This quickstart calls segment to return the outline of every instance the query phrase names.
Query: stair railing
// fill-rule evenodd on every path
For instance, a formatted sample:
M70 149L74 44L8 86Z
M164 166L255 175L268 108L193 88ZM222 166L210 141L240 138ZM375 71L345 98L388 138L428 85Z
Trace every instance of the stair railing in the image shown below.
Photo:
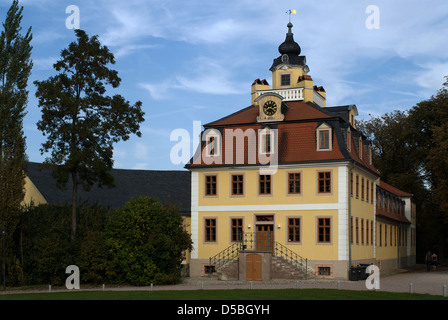
M307 267L307 259L302 257L282 244L281 243L272 241L272 233L268 233L263 237L257 237L256 233L241 233L239 236L239 241L234 243L214 256L209 258L209 265L207 269L210 274L217 271L221 267L237 259L240 252L245 250L250 251L257 251L272 252L274 255L283 259L297 269L302 271L307 278L308 265Z
M307 258L302 257L279 242L275 242L274 247L274 255L283 259L293 266L299 270L300 270L305 273L305 277L306 279L308 275L308 271Z

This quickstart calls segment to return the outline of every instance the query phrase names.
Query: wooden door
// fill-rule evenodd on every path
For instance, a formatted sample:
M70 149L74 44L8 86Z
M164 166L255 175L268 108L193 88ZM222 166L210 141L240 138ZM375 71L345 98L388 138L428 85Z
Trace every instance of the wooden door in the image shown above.
M262 279L262 259L261 255L257 254L248 254L246 257L246 280L249 281L261 281Z
M256 236L256 250L263 251L272 251L273 249L273 225L257 225Z

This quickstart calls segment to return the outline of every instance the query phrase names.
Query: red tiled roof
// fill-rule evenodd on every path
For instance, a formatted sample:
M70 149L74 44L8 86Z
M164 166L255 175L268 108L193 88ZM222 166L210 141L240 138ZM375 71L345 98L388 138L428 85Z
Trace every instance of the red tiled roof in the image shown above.
M317 150L316 131L318 123L314 122L282 123L277 123L278 142L277 140L278 150L278 164L304 162L344 160L344 156L340 150L337 138L333 129L332 145L332 149L328 151L323 151ZM222 156L220 162L215 162L214 165L225 164L231 165L236 164L256 164L251 159L259 160L259 140L258 133L261 128L259 123L254 125L241 125L237 127L243 133L252 133L253 139L250 148L247 137L244 141L244 145L233 140L233 147L227 146L226 134L234 134L233 128L230 127L222 131ZM194 166L210 164L213 158L201 159L201 162L192 164ZM243 157L244 161L237 161L238 157ZM231 155L224 152L233 151Z
M290 121L310 120L315 119L320 119L331 118L332 116L320 110L320 108L304 102L300 101L290 101L285 104L289 107L285 113L285 122ZM206 124L205 127L214 127L219 126L234 125L253 124L257 123L257 117L259 114L259 107L254 105L247 108L241 110L228 116L216 121Z
M407 219L403 213L402 214L396 213L398 212L393 212L391 208L386 208L382 206L377 203L377 206L376 211L378 215L401 222L409 224L410 223L412 223ZM400 198L401 197L412 197L412 194L402 191L397 188L390 185L380 180L378 186L380 188Z
M351 158L358 163L363 165L363 166L368 168L374 172L378 174L379 174L378 170L370 162L370 157L364 145L362 147L362 157L360 157L358 149L355 144L353 135L352 135L350 152L349 150L347 150L349 153Z
M317 151L316 131L318 124L317 122L306 122L304 123L284 123L278 125L279 139L278 137L279 149L279 163L294 162L320 161L331 160L342 160L344 157L340 150L339 145L333 129L332 146L332 150L328 151Z
M404 223L408 224L412 223L403 215L397 214L387 210L381 207L377 206L376 210L376 214L393 220Z
M409 193L402 191L395 187L388 184L383 181L380 180L379 187L399 197L412 197L413 195Z
M377 174L377 170L369 161L366 150L363 150L363 156L360 158L353 140L351 141L352 145L351 152L348 152L349 156L345 152L345 144L342 140L342 146L338 140L337 136L336 127L332 131L332 150L326 151L317 150L317 126L326 121L335 120L342 121L337 115L326 108L322 108L314 104L301 101L289 101L284 104L288 107L284 111L285 117L283 121L273 123L278 130L278 164L303 162L348 160L352 159L366 168ZM262 124L257 122L257 117L259 114L259 107L253 105L216 121L204 125L205 129L214 128L224 128L221 146L222 146L222 154L221 163L216 163L208 162L212 165L251 164L257 164L247 162L248 159L257 159L259 145L258 140L258 132L261 128ZM255 143L249 150L246 139L244 150L236 150L235 143L233 147L233 157L234 161L230 163L225 161L226 157L225 153L226 145L225 129L234 129L238 128L244 131L249 129L255 131ZM203 161L197 161L188 166L203 166L208 164ZM235 160L237 156L244 157L244 163L237 163Z

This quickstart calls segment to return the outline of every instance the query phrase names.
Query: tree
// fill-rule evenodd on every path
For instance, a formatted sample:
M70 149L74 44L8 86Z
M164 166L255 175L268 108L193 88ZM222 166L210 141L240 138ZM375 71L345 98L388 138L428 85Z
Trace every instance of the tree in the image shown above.
M42 154L51 151L51 156L45 160L45 164L53 167L53 175L57 180L59 187L65 188L70 178L72 185L72 221L71 238L74 239L76 234L76 211L78 186L81 185L86 190L96 183L100 186L113 186L113 179L109 172L113 166L113 144L122 140L127 141L132 133L141 136L140 125L144 120L140 101L132 105L120 95L106 96L106 86L117 88L121 81L116 71L108 68L108 64L115 64L115 60L113 55L106 46L102 46L97 36L89 37L85 31L79 29L74 31L78 40L69 44L68 48L61 51L61 59L53 65L58 74L44 81L34 81L37 87L36 96L42 109L42 119L37 123L37 127L47 138L41 149Z
M136 285L148 285L152 283L166 284L177 282L180 278L181 265L184 250L191 249L191 239L189 234L182 229L182 219L177 209L169 205L163 205L154 198L146 197L138 197L125 204L124 208L116 210L111 216L107 230L107 241L118 281Z
M27 83L32 67L31 53L32 49L30 43L32 39L31 26L25 35L21 35L21 24L23 7L19 8L18 1L14 0L8 12L0 37L0 227L7 227L9 236L13 234L19 221L24 197L24 184L25 178L24 169L26 158L26 144L23 129L23 119L26 114L25 110L28 99Z
M419 194L424 188L424 173L421 169L421 164L422 160L419 151L414 148L412 141L412 136L411 125L409 121L407 112L397 110L366 121L359 121L358 127L372 142L372 159L376 168L379 170L382 180L410 193L415 193Z
M374 164L380 172L382 180L414 195L417 207L417 230L419 257L423 257L428 249L433 250L437 248L441 257L448 254L448 182L448 142L448 80L437 94L429 99L420 102L407 112L395 111L367 121L360 121L359 128L373 141L373 160Z
M409 113L409 119L412 125L414 141L414 148L420 152L425 171L427 184L430 190L431 209L426 214L427 225L431 226L426 229L429 238L428 245L439 251L439 257L448 256L448 173L447 169L448 161L448 85L448 77L446 77L446 81L436 95L427 100L421 102L411 109Z

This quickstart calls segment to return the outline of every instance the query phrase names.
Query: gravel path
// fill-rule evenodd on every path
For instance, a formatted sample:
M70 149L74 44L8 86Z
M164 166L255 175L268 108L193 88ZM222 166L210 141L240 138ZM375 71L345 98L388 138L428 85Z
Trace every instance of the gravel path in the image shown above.
M297 281L295 280L274 280L262 282L232 281L222 281L212 278L185 278L181 284L164 286L128 287L106 287L105 290L126 291L175 290L203 290L230 289L278 289L311 288L330 289L353 290L367 290L365 280L356 281L318 280L314 279ZM420 267L410 270L401 270L397 274L381 275L379 281L380 287L377 291L396 292L408 292L424 294L439 295L444 295L444 286L446 286L445 293L448 294L448 267L443 267L436 271L427 272L424 267ZM31 292L48 292L48 289L21 291L23 290L0 291L0 294ZM81 286L81 290L103 290L102 286L88 288ZM52 288L52 292L68 291L64 288Z
M344 290L367 290L365 280L356 281L336 280L302 280L298 281L292 280L273 280L265 282L225 281L221 281L213 279L203 278L199 279L190 279L186 280L181 284L173 286L154 286L152 290L186 290L203 289L207 290L218 289L270 289L305 288L339 289ZM417 268L413 270L402 270L395 274L380 276L379 281L380 288L376 291L397 292L408 292L424 294L439 295L443 295L444 284L447 288L445 289L448 297L448 267L444 267L434 272L428 272L423 268Z

